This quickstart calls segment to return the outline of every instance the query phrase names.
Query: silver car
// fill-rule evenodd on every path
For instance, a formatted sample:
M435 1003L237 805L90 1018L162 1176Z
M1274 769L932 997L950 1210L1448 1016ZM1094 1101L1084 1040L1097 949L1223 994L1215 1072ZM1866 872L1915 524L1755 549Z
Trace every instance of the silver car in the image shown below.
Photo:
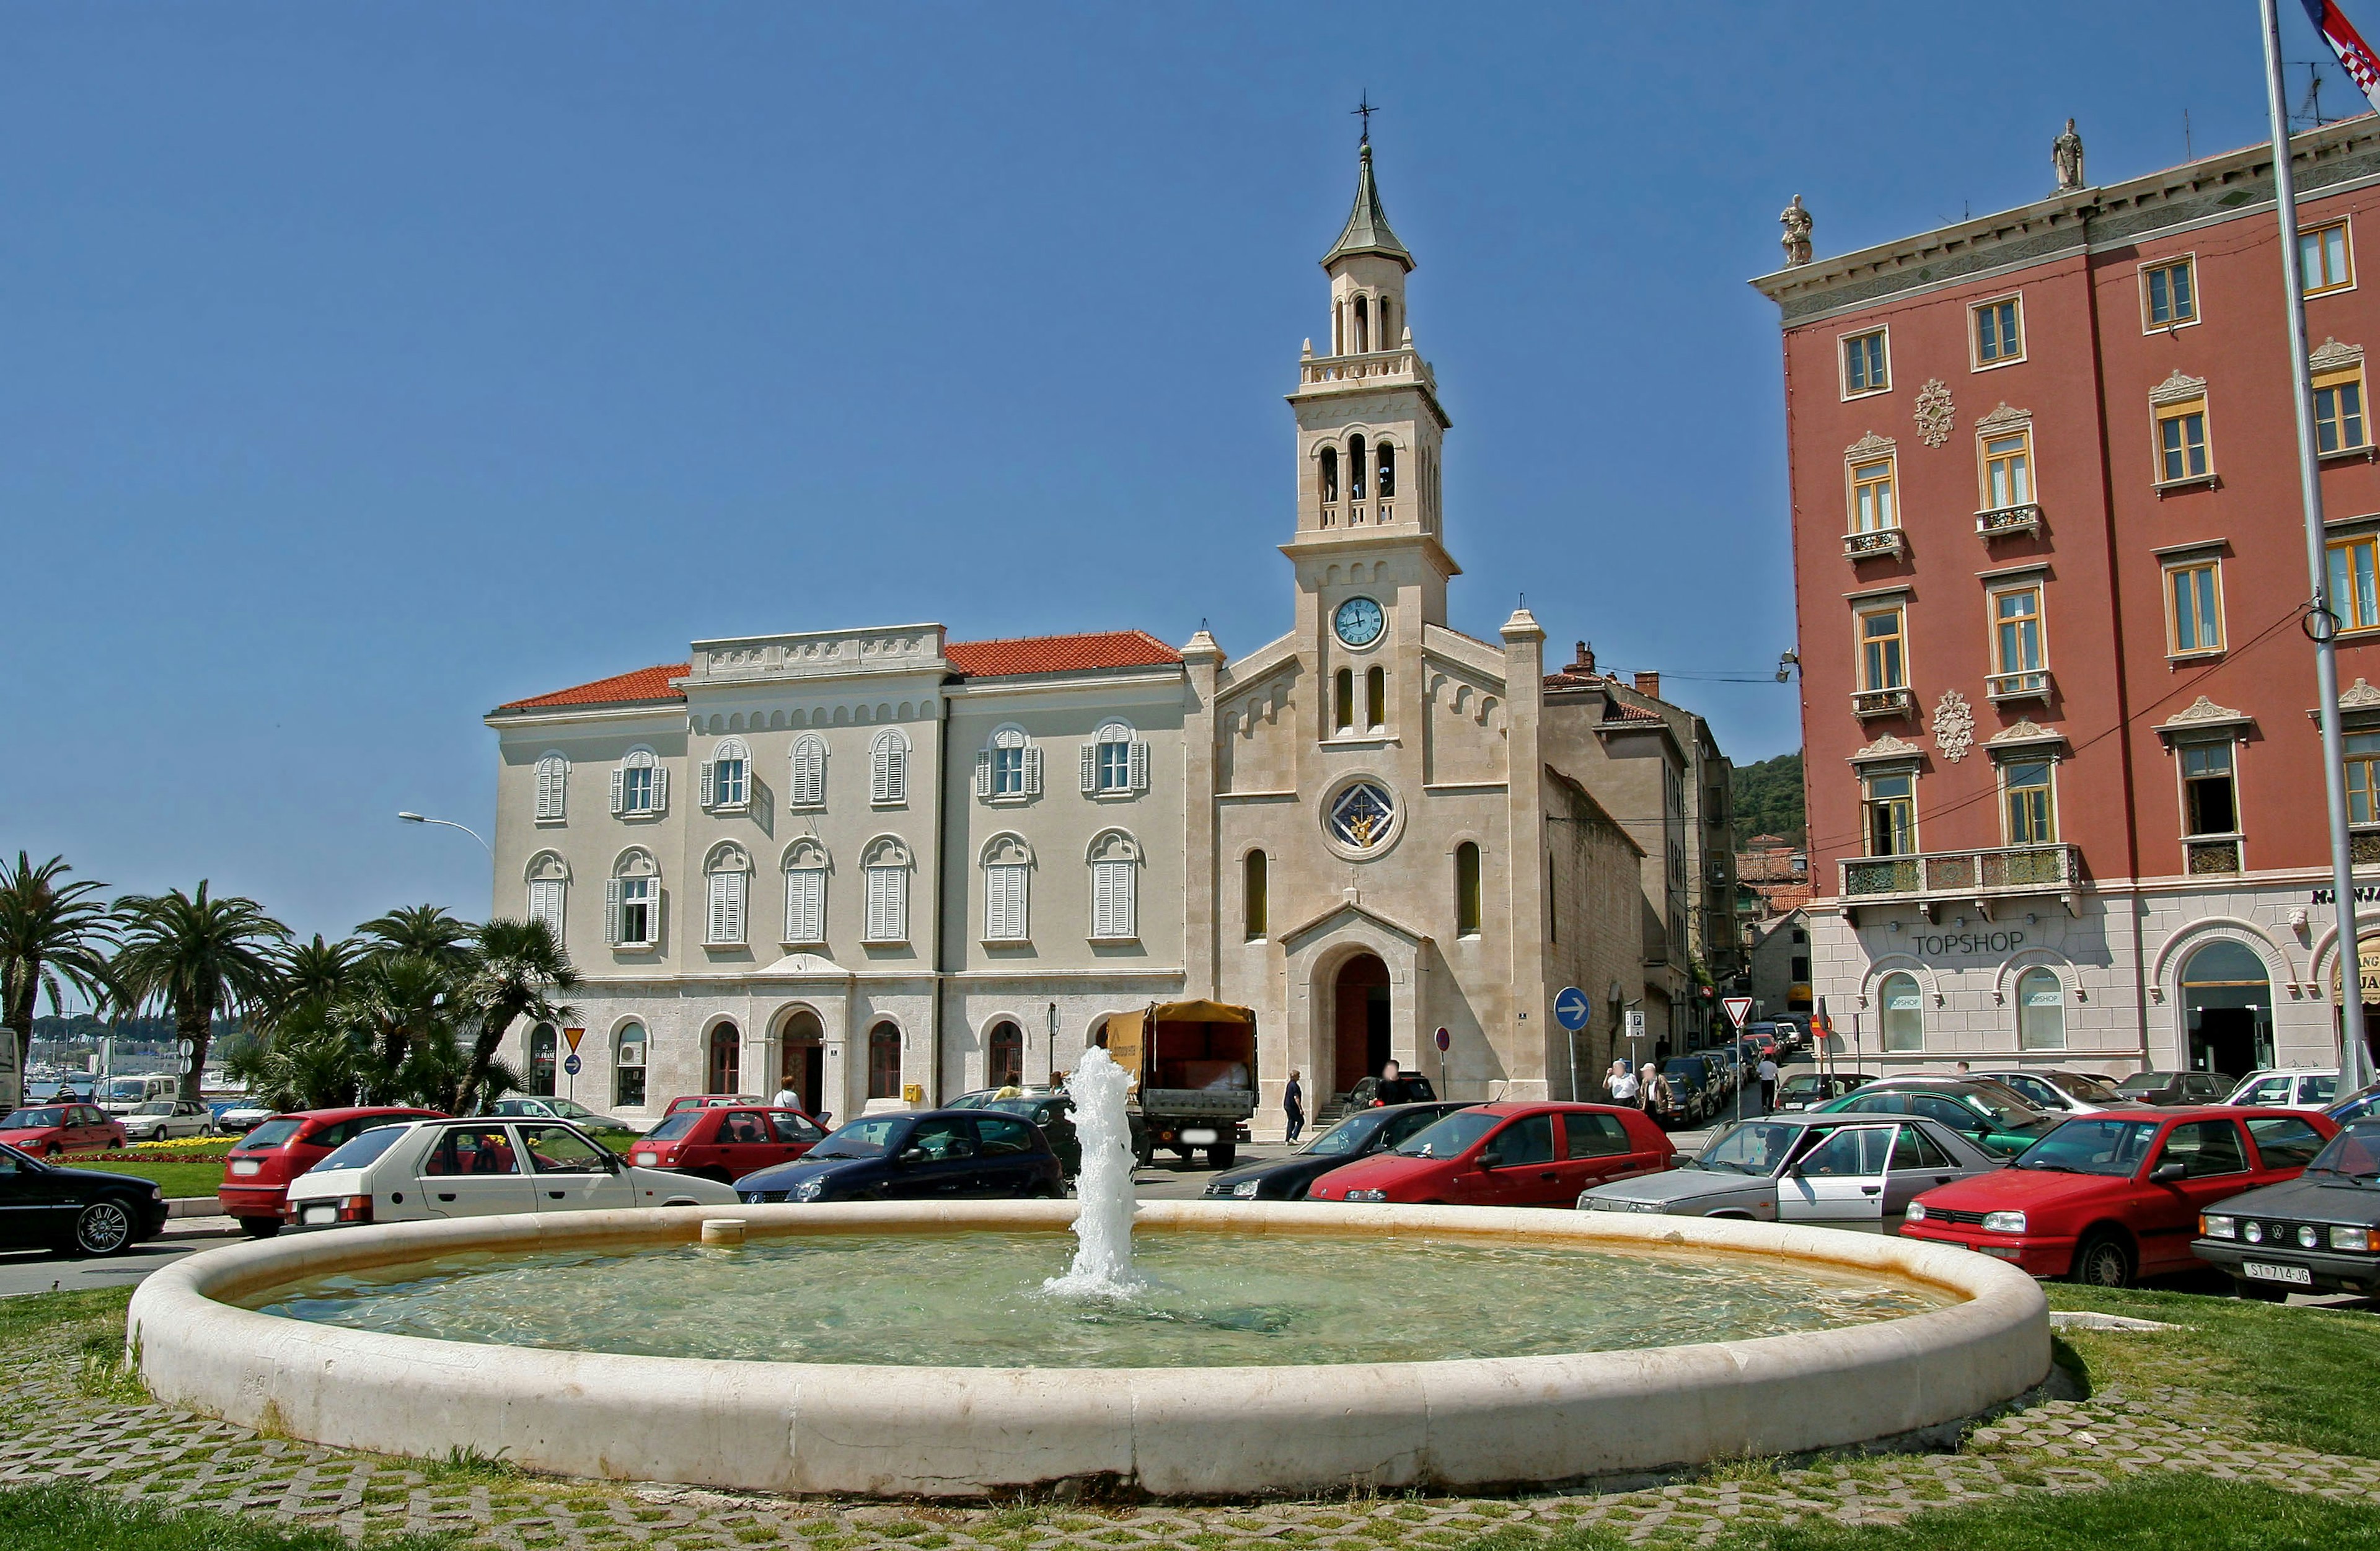
M185 1099L160 1099L142 1103L120 1120L128 1140L157 1142L184 1137L213 1135L216 1128L212 1109L203 1102Z
M1848 1114L1789 1114L1742 1121L1716 1135L1695 1158L1673 1169L1588 1188L1576 1200L1578 1209L1803 1222L1877 1232L1897 1231L1909 1202L1924 1192L2002 1167L2004 1162L1937 1121L1921 1117Z

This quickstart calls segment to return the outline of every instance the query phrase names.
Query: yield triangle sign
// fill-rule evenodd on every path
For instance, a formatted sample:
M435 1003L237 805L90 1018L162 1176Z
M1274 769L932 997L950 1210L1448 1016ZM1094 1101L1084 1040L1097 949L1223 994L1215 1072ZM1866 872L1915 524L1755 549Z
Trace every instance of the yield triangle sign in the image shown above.
M1739 1029L1743 1026L1752 1010L1753 999L1746 997L1731 997L1722 999L1722 1005L1730 1022Z

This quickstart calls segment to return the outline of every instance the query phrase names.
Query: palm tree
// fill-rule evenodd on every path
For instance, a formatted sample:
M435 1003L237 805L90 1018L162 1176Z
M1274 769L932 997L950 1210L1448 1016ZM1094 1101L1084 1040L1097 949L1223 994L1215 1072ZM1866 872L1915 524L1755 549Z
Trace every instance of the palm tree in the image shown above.
M126 897L115 905L123 940L110 966L121 1003L129 1007L158 1006L168 1010L191 1054L182 1080L182 1097L199 1099L212 1022L219 1012L256 1012L272 1007L277 984L276 953L289 939L287 929L246 897L211 898L208 882L202 879L194 897L176 889L161 895Z
M498 1096L490 1090L496 1052L507 1030L521 1020L562 1023L577 1015L574 1010L552 1000L577 989L582 980L547 923L540 919L494 919L479 928L477 963L465 985L462 997L474 1043L459 1090L452 1097L455 1105L467 1107L486 1102ZM516 1075L507 1071L504 1086L518 1086Z
M370 940L370 951L377 955L412 954L449 967L461 968L468 964L478 927L451 915L443 907L426 903L419 906L400 907L358 927L358 935Z
M332 942L316 933L310 943L293 943L277 956L278 981L273 1011L276 1020L307 1006L324 1007L338 1000L352 983L364 948L352 938Z
M462 981L459 971L411 951L367 958L354 981L329 1011L329 1020L354 1046L370 1099L378 1103L415 1097L405 1090L427 1061L436 1072L452 1068L458 1075L462 1062L459 1053L450 1061L440 1059L438 1047L457 1048L455 994Z
M22 1084L38 999L45 989L54 1013L60 1011L61 988L67 986L97 1001L111 988L106 954L115 939L115 927L101 895L104 886L90 880L63 881L71 869L58 855L37 866L22 850L13 868L0 866L0 1032L7 1043L0 1071L0 1107L14 1109L22 1100Z

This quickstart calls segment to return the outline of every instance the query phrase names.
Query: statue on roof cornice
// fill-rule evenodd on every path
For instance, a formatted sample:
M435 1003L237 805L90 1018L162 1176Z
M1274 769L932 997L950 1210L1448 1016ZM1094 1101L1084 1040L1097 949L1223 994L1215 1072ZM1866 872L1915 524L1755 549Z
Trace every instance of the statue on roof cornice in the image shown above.
M2065 131L2053 141L2053 159L2057 175L2057 189L2062 192L2084 188L2084 152L2082 141L2076 129L2076 120L2070 116L2066 122Z
M1787 267L1797 267L1810 263L1813 256L1812 236L1814 219L1803 204L1802 196L1798 192L1779 217L1785 231L1780 240L1785 250Z

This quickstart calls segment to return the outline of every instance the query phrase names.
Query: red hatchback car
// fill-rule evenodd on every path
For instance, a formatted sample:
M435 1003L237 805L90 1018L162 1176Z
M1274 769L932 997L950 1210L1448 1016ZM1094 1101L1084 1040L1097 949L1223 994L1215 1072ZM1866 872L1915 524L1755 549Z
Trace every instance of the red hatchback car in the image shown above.
M36 1157L56 1158L67 1153L96 1151L128 1145L122 1124L91 1103L67 1102L25 1107L0 1118L0 1139Z
M1905 1236L1955 1244L2011 1263L2039 1278L2063 1277L2096 1286L2125 1287L2138 1278L2204 1267L2192 1247L2202 1210L2242 1192L2295 1178L2338 1127L2321 1112L2274 1112L2200 1106L2151 1111L2110 1111L2068 1120L2019 1156L2010 1167L1927 1192L1912 1202L1900 1231Z
M1399 1146L1323 1174L1308 1187L1308 1200L1462 1205L1570 1206L1589 1187L1629 1176L1663 1171L1673 1167L1674 1146L1657 1124L1638 1109L1584 1104L1504 1102L1456 1111L1419 1132Z
M729 1183L759 1169L798 1159L827 1134L811 1118L797 1109L759 1107L727 1106L677 1110L629 1147L629 1161L635 1166L672 1169Z
M443 1118L438 1111L416 1108L375 1107L322 1109L278 1114L252 1128L231 1150L217 1197L223 1213L237 1219L250 1237L267 1238L278 1231L289 1184L342 1145L368 1129L419 1119Z

